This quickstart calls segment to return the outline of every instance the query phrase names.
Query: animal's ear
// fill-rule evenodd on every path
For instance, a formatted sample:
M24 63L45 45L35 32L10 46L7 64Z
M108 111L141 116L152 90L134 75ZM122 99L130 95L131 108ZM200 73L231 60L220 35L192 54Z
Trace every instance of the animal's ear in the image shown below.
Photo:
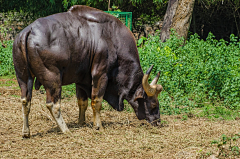
M135 94L134 101L134 103L137 99L142 98L143 98L144 93L143 89L138 89Z

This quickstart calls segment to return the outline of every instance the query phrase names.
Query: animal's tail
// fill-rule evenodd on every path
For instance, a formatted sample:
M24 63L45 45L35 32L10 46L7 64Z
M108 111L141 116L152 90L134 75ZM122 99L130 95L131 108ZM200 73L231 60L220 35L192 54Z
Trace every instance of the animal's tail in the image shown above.
M27 43L30 32L31 34L31 29L30 29L27 31L22 33L24 34L20 35L21 37L21 41L20 39L21 46L20 44L22 52L25 59L27 71L28 73L27 88L27 97L28 101L30 101L32 97L32 93L33 85L34 76L31 72L29 62L28 54ZM29 28L24 28L27 29Z

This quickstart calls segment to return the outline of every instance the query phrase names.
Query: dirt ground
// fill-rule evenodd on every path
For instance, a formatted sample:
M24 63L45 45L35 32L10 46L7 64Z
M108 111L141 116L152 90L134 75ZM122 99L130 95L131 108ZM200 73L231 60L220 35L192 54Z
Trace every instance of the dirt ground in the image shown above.
M139 121L136 117L134 113L130 113L126 111L120 112L109 109L102 110L101 115L101 119L103 123L104 130L99 131L92 129L92 110L90 105L86 113L87 123L84 127L79 127L77 123L78 119L78 109L75 97L64 99L63 98L61 108L63 116L72 134L62 134L50 115L45 105L45 96L46 95L34 90L30 115L30 123L31 139L24 139L21 137L22 125L22 115L20 97L20 91L16 83L10 86L0 86L0 158L115 158L154 158L158 159L187 158L217 158L220 151L216 144L210 144L214 140L219 140L222 134L232 136L240 132L240 122L237 120L225 121L227 120L218 120L212 121L204 118L194 117L183 120L181 115L174 115L170 116L162 115L161 118L163 123L161 127L153 127L144 121ZM237 140L231 145L240 146L240 141ZM225 157L228 158L240 158L239 156ZM227 150L227 144L222 146ZM8 81L1 79L2 83Z

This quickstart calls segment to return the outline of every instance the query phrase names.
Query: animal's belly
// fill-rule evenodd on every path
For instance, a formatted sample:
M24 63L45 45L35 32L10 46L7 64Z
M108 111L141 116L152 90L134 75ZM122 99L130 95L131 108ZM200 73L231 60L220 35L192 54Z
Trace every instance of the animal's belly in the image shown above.
M67 69L63 71L62 84L63 85L68 85L74 83L84 85L89 85L91 86L92 81L90 71L89 73L84 71L79 71L76 69Z

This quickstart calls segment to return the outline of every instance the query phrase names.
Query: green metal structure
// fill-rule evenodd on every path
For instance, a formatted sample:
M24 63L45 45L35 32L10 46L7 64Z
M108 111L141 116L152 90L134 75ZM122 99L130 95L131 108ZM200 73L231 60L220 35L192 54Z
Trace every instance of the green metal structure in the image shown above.
M114 16L124 23L132 32L132 12L123 12L109 11L105 11L105 12L110 14Z

